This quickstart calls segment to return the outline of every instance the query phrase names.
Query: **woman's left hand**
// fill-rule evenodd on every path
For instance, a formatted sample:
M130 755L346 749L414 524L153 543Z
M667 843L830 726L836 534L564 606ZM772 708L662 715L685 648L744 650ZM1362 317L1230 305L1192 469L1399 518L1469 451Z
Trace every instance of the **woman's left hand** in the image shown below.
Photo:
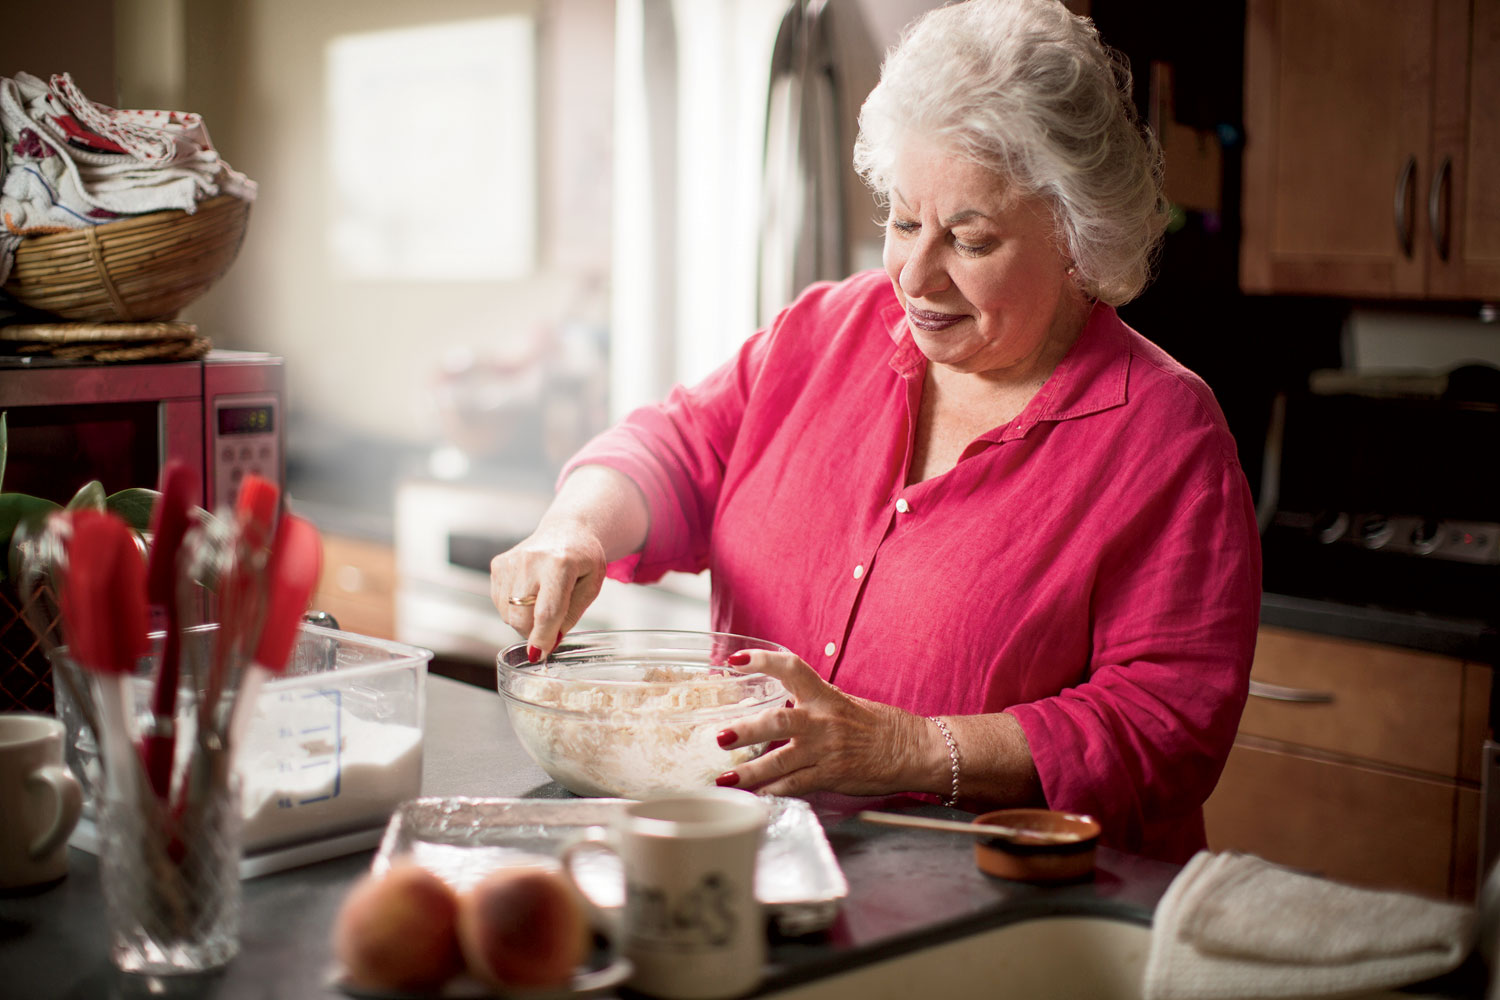
M857 796L928 790L935 776L947 779L947 757L944 745L938 769L932 769L934 727L923 718L891 706L844 694L794 654L756 651L732 654L729 664L745 672L760 672L780 680L792 697L789 706L766 710L719 733L720 746L729 749L761 743L785 741L783 745L720 776L718 784L749 789L766 794L794 796L824 789Z

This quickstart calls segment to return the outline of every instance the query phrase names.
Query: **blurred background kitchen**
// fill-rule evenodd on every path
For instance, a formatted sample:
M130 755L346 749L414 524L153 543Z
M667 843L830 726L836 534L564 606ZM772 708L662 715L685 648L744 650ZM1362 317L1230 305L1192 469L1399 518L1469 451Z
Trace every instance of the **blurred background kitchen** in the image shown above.
M261 185L242 250L229 274L183 314L218 346L285 358L284 482L292 504L323 529L329 560L316 603L352 631L422 644L438 652L435 668L492 686L494 651L514 640L487 600L487 562L535 525L561 461L616 416L708 371L807 282L880 264L878 209L848 167L855 112L901 27L933 0L85 0L9 6L0 35L0 74L70 72L86 95L117 107L199 111L224 158ZM1463 896L1500 848L1500 794L1491 794L1491 666L1500 659L1500 187L1500 3L1495 0L1073 0L1131 61L1138 105L1163 142L1174 217L1154 287L1121 314L1210 382L1231 421L1262 520L1267 589L1255 695L1210 815L1211 839L1340 876ZM704 627L708 580L671 577L653 589L610 586L583 625ZM1379 817L1334 847L1325 832L1352 812Z

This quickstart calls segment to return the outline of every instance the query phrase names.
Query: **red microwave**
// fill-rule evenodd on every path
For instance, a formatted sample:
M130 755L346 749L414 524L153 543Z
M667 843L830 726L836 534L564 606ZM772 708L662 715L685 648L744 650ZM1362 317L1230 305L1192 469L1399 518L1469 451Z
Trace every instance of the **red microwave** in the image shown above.
M242 477L251 472L282 486L284 475L283 359L265 353L214 350L200 360L121 365L64 363L0 365L0 412L5 412L8 431L8 454L0 490L25 493L64 503L85 483L98 479L108 494L130 487L156 488L163 465L177 458L194 470L198 505L214 511L232 503Z

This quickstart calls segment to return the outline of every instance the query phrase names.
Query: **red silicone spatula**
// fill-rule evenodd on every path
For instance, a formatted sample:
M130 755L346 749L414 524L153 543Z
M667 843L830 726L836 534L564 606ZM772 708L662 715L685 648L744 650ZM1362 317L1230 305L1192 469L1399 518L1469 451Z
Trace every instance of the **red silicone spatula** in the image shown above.
M164 801L169 797L173 757L175 750L175 717L181 657L180 617L177 594L179 552L189 525L189 493L192 487L192 476L186 464L173 460L163 469L160 494L152 519L152 541L146 575L146 590L148 602L162 607L165 621L163 649L152 698L152 728L143 737L143 753L148 779L155 794Z
M301 620L308 607L321 572L322 548L320 535L312 523L295 515L285 514L277 526L266 573L267 600L263 626L257 639L252 664L237 696L231 733L231 746L237 748L252 717L259 688L267 675L278 675L285 670L300 631Z
M139 658L148 651L145 567L128 526L116 516L96 509L72 512L72 534L68 548L69 571L60 599L64 632L73 660L99 677L100 719L104 732L99 735L110 784L122 795L136 772L125 690Z

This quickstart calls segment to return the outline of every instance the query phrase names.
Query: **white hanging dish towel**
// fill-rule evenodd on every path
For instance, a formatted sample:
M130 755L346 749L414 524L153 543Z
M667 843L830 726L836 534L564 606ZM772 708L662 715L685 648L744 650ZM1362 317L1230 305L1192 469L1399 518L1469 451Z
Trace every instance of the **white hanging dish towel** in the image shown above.
M1144 1000L1214 1000L1338 996L1403 986L1451 971L1461 963L1474 945L1476 916L1473 907L1397 892L1364 889L1293 871L1248 854L1203 852L1196 855L1172 882L1157 909L1144 984Z

